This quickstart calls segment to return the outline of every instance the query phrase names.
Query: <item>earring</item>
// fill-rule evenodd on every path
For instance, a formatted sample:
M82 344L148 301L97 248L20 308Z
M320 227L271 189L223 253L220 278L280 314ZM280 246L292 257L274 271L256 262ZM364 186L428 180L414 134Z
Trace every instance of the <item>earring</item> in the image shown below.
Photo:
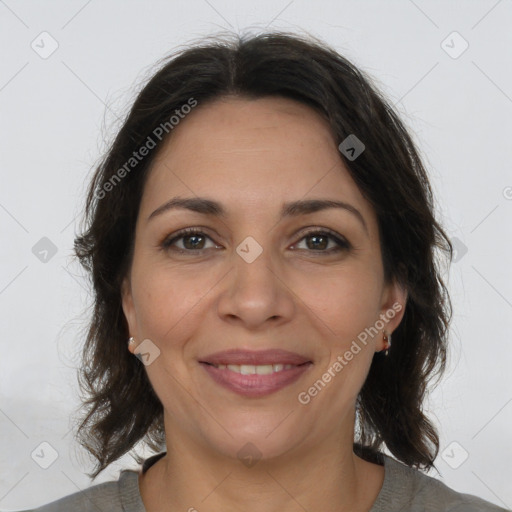
M385 347L383 350L385 354L385 356L388 356L389 350L391 346L391 334L387 335L383 330L383 340L385 343Z
M135 342L135 341L134 337L130 337L128 341L128 346L130 346L134 344Z

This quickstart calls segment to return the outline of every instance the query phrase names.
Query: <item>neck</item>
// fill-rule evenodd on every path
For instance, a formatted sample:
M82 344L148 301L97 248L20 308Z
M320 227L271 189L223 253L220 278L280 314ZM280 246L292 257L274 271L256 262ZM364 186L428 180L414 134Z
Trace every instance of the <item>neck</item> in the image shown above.
M353 453L353 424L344 435L333 435L314 446L290 451L279 457L267 460L262 458L252 465L244 465L240 460L220 456L191 441L189 437L178 438L173 430L166 428L166 432L173 432L172 440L167 436L167 454L149 468L147 472L139 478L141 493L147 512L204 511L288 512L302 512L306 510L321 510L328 512L369 511L379 492L384 478L384 467L364 461Z

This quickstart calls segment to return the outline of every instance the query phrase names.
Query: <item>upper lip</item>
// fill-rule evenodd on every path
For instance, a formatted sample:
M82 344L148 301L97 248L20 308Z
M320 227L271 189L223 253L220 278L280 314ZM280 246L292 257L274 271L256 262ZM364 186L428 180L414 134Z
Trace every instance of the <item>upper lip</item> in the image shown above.
M300 365L311 361L310 359L297 353L292 352L280 349L272 349L255 351L236 349L230 349L211 354L199 360L199 362L217 365L223 364L228 365L260 365L281 364Z

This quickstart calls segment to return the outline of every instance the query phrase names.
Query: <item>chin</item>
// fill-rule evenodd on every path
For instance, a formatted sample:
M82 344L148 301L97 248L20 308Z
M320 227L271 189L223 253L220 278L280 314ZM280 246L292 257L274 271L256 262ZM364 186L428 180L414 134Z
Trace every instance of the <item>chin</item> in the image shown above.
M237 459L249 467L258 460L267 460L280 457L301 444L304 436L300 436L298 425L290 418L283 420L289 412L285 414L267 414L267 418L264 422L260 414L253 413L239 414L236 421L228 421L224 418L217 418L220 424L227 430L215 428L214 430L219 436L212 437L213 430L204 433L204 437L213 449L223 456L233 459Z

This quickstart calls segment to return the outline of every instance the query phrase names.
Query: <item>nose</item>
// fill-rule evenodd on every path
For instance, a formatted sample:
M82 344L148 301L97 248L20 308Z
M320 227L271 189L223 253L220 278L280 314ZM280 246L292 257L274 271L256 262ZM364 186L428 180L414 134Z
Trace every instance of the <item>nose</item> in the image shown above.
M233 253L232 261L233 267L226 277L224 286L218 300L218 313L224 321L239 325L251 330L265 329L271 324L275 326L288 321L292 318L295 310L295 297L281 265L273 264L271 252L265 249L252 263L247 261L237 253Z

